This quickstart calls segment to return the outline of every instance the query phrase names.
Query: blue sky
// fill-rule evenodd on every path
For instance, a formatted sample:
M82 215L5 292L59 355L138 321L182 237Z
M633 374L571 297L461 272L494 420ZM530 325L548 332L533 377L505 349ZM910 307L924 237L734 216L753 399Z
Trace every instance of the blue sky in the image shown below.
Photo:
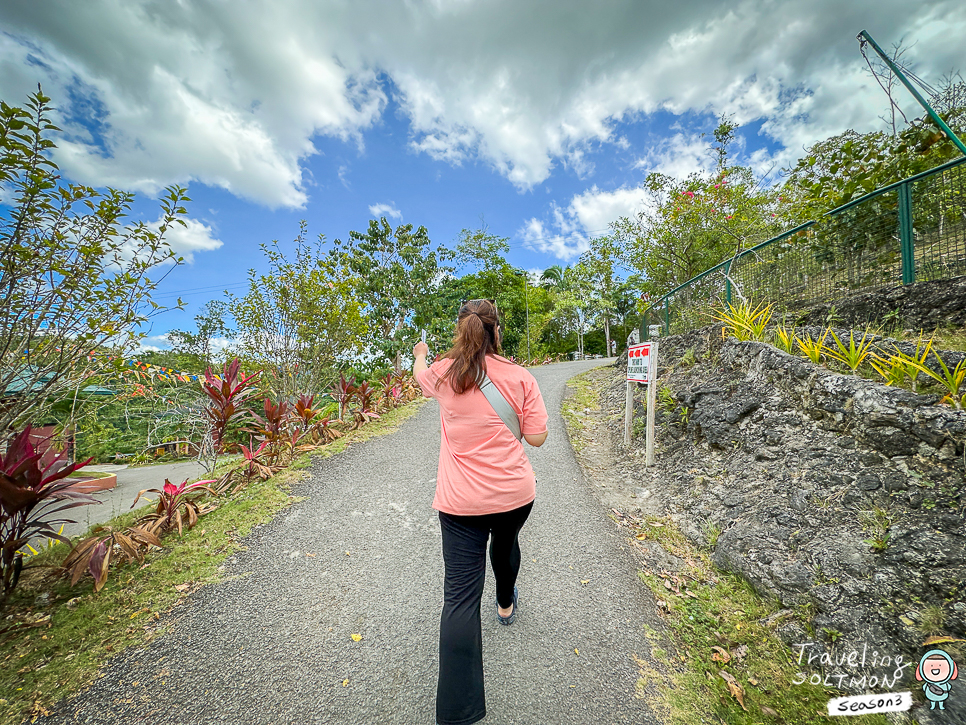
M639 185L651 170L679 176L708 170L710 133L719 114L730 113L740 123L738 159L766 175L792 163L808 144L845 130L881 128L886 99L866 72L854 35L866 27L884 47L901 40L913 46L905 58L921 76L934 80L965 65L966 8L959 2L797 0L793 2L712 2L444 0L255 2L94 0L87 2L11 0L0 5L0 99L19 104L39 81L60 109L65 134L55 158L67 178L97 186L112 185L140 193L136 213L148 222L155 218L157 192L172 182L189 186L189 227L171 240L189 261L166 277L158 294L162 303L182 294L187 309L157 318L150 343L162 346L166 329L190 328L198 307L227 289L238 292L250 267L262 268L259 243L292 239L304 218L311 234L345 238L350 230L364 230L373 215L427 227L432 241L450 246L462 228L477 228L482 216L492 233L510 238L510 263L532 270L572 262L592 237L621 215L635 214L645 201ZM922 114L905 98L901 101L914 117Z

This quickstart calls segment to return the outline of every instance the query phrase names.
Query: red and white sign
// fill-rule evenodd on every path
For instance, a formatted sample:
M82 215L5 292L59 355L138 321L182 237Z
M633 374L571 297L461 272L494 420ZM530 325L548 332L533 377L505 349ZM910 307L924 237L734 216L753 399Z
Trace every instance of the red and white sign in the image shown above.
M650 383L653 368L651 353L653 342L645 342L629 346L628 351L627 381L632 381L640 383Z

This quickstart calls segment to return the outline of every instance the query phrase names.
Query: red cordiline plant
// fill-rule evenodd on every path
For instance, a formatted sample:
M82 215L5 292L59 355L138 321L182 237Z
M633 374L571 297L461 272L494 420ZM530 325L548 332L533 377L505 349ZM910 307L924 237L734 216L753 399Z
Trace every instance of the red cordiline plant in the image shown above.
M259 440L267 441L272 444L288 438L288 429L292 420L292 407L285 399L276 403L267 397L264 402L264 417L254 413L252 414L257 424L255 432L259 434Z
M236 357L231 363L224 366L221 380L208 368L205 372L205 380L202 384L202 388L210 401L204 412L210 423L215 457L225 451L225 437L229 424L252 413L244 403L255 391L255 383L260 371L248 376L240 372L240 360Z
M353 376L347 379L344 374L340 374L340 379L333 386L329 394L338 403L339 409L339 420L344 421L346 412L351 400L356 393L358 389L355 385L355 377Z
M71 489L72 483L64 480L72 473L86 465L92 460L66 465L55 471L54 467L60 462L60 455L44 468L41 463L42 454L38 453L30 441L31 427L27 427L10 441L4 454L0 454L0 580L3 586L0 596L5 597L17 586L23 566L23 556L17 551L33 537L42 536L69 544L69 540L58 532L57 526L75 521L53 516L63 511L81 506L99 503L95 497Z
M155 493L159 495L155 511L136 522L146 531L158 537L176 525L180 536L183 532L183 525L187 524L189 530L197 523L198 518L212 509L201 504L200 499L206 494L217 495L208 485L216 482L212 480L202 480L189 485L187 479L180 484L174 485L166 478L162 489L147 489L140 491L132 504L132 509L144 493Z
M63 562L62 566L71 576L71 586L75 585L87 571L94 579L94 591L99 592L107 581L110 562L119 555L128 562L133 561L143 562L145 550L150 546L162 547L161 542L155 534L140 527L128 527L123 531L116 531L111 527L98 526L93 530L93 535L78 544Z
M375 405L374 401L376 390L368 381L364 381L358 388L355 396L359 403L359 408L354 412L355 427L359 427L362 425L380 417L375 410Z
M402 396L402 382L394 375L390 373L380 380L382 387L383 400L386 406L391 408L397 406Z
M303 432L307 432L311 426L314 419L320 411L313 407L314 399L314 395L303 394L297 400L294 407L294 413L300 421Z
M257 474L261 479L266 480L272 476L276 469L260 461L259 457L270 443L266 440L261 442L260 446L256 450L251 442L251 448L241 444L242 455L247 463L246 477L250 479Z

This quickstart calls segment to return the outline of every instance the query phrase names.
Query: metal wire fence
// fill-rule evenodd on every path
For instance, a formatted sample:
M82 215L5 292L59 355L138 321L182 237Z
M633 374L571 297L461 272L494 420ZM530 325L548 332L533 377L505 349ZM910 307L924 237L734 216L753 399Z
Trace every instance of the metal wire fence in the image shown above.
M648 325L660 325L666 334L682 333L712 322L713 309L731 302L737 288L743 297L757 303L770 302L777 312L792 312L820 302L831 302L849 295L917 281L949 279L966 273L966 156L865 195L826 214L820 221L811 221L762 242L700 274L654 302L645 312L642 332L646 338Z

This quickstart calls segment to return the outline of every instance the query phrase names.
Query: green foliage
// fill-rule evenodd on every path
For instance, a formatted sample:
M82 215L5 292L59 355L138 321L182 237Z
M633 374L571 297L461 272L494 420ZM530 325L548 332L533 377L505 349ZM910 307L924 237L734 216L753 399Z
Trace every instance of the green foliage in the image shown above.
M428 230L423 225L414 230L411 224L392 227L384 217L379 220L370 220L366 233L351 231L347 242L336 239L329 253L331 268L340 280L352 280L352 302L359 305L351 313L365 316L365 323L357 330L359 347L366 342L385 359L390 361L400 354L408 354L424 328L430 332L430 340L441 340L439 324L444 319L444 308L437 294L443 277L453 270L440 264L451 257L446 249L432 250Z
M322 249L323 237L313 245L306 240L306 225L303 221L294 243L294 259L285 255L277 241L261 246L269 267L267 274L249 270L249 291L240 299L229 295L239 337L240 349L247 368L266 370L262 384L275 398L292 398L303 393L313 394L323 391L337 375L339 362L363 351L368 328L360 295L372 287L372 280L359 279L333 255L324 253ZM387 289L383 296L390 300L392 291Z
M676 410L677 404L672 390L667 385L662 385L657 392L657 402L667 413L672 413Z
M803 337L795 336L795 341L798 346L800 351L812 362L818 365L821 361L822 355L827 349L824 344L829 331L827 329L818 340L813 340L809 334Z
M19 389L25 394L6 397L0 413L0 430L11 430L18 421L43 419L55 403L68 400L71 418L90 400L77 392L115 373L111 363L134 350L142 335L138 327L163 309L151 298L159 280L181 261L163 238L173 224L183 224L185 189L170 186L160 197L160 218L156 225L126 220L135 196L115 189L100 191L81 185L63 183L50 156L56 144L50 137L60 130L52 123L50 99L38 89L21 109L0 101L0 289L4 290L0 320L0 390Z
M777 325L774 330L774 344L787 353L792 354L794 346L794 331L782 325Z
M829 330L836 346L825 346L824 351L829 357L842 363L853 372L871 355L871 348L874 343L874 338L866 331L857 345L854 339L854 332L850 331L848 347L843 343L833 331Z
M927 375L936 381L943 387L945 394L941 402L949 402L957 409L962 410L966 405L966 391L963 390L966 383L966 359L960 360L954 369L950 370L941 357L933 349L932 353L940 369L935 370L920 362L909 361L917 370Z
M660 296L757 241L767 238L776 229L777 193L756 180L750 168L727 165L728 145L733 141L735 125L723 117L716 131L718 166L712 176L693 174L683 181L663 174L652 173L646 179L645 188L652 201L647 208L634 219L623 218L612 224L626 264L642 277L641 291L652 297Z
M890 529L893 523L893 516L888 510L876 505L873 509L859 512L859 521L869 538L864 540L874 551L883 551L888 547L890 536Z
M926 360L932 347L932 339L925 341L921 334L917 341L916 351L915 355L910 356L895 347L895 353L887 359L875 354L869 364L884 378L887 385L901 386L907 378L911 381L913 392L918 392L918 377L924 368Z
M736 304L732 303L725 308L717 308L714 313L714 319L725 323L725 331L731 336L741 341L757 340L761 342L764 338L764 331L772 315L772 304L763 303L753 306L750 301L745 300Z
M192 372L196 374L217 363L216 344L218 339L232 338L235 332L227 326L226 319L229 314L228 304L223 301L213 300L205 304L201 313L195 316L196 331L171 330L167 333L167 337L172 346L172 353L179 359L179 364L169 366L177 369ZM225 358L220 362L228 362Z

